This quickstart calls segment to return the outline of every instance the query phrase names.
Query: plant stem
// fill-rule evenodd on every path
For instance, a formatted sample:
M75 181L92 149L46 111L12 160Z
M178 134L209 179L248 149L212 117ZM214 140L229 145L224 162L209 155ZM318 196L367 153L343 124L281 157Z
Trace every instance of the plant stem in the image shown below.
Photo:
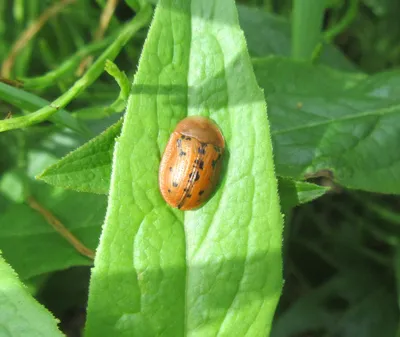
M136 32L147 24L151 18L152 10L150 4L141 10L124 28L116 39L80 79L76 81L74 85L66 92L49 105L44 107L33 113L26 116L18 117L0 121L0 132L21 128L42 122L49 119L52 115L65 106L80 93L95 81L101 74L103 72L105 63L107 59L113 60L128 41Z
M82 59L82 58L95 52L105 47L110 44L112 40L113 40L117 37L113 33L113 35L101 41L94 42L80 49L73 55L62 63L59 67L41 76L30 78L22 78L23 85L25 89L43 89L53 85L58 80L64 76L69 74L78 66Z
M330 43L334 38L345 30L351 23L355 18L357 16L359 5L358 7L359 1L360 0L351 0L348 8L345 14L339 22L325 32L324 33L324 38L325 42Z
M29 196L27 199L27 204L33 209L39 212L52 227L63 237L81 254L93 260L95 256L95 252L88 248L81 242L62 224L60 220L53 215L50 211L45 208L33 197Z
M297 60L311 60L314 50L321 38L322 23L325 9L325 0L316 1L314 0L294 0L292 23L292 57Z

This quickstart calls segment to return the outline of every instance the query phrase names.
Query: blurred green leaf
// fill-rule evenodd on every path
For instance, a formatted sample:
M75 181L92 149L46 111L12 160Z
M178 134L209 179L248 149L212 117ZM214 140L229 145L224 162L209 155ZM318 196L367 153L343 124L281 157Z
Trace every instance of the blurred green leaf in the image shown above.
M46 106L50 105L50 102L40 97L23 90L11 86L0 82L0 99L19 108L30 112L35 111ZM65 127L69 128L84 135L88 135L88 130L86 126L80 121L73 117L70 113L63 109L59 109L54 115L50 117L50 120L59 125Z
M273 55L290 56L291 52L291 29L289 21L283 17L254 8L243 6L238 6L240 25L244 32L249 52L252 57L263 57ZM332 45L325 45L320 59L321 63L331 66L331 67L348 71L355 71L357 68L340 52L338 48Z
M79 145L80 141L76 137L76 133L70 132L52 132L53 128L39 130L42 132L26 132L28 146L25 171L20 168L16 169L12 167L0 177L0 246L6 259L16 270L23 280L35 276L76 265L91 265L92 261L78 253L45 219L42 215L23 202L28 195L32 195L42 206L50 211L76 237L85 245L94 250L97 246L106 208L106 197L89 194L76 193L54 188L32 180L33 176L55 161L58 156ZM15 175L21 182L10 187L9 183L3 183Z
M306 334L311 334L332 336L351 337L357 336L370 337L395 336L397 329L398 313L394 296L388 285L383 283L381 275L368 268L364 269L359 266L337 274L327 282L307 292L307 294L299 299L283 314L277 320L270 337L285 337L300 336Z
M17 276L13 269L8 265L4 259L0 256L0 335L4 336L23 337L28 335L34 337L48 337L63 336L57 327L57 321L52 315L31 296L23 284L19 281Z
M239 28L234 1L228 0L208 1L166 0L159 3L143 52L132 90L121 134L116 144L107 216L91 279L86 332L88 336L132 336L235 335L264 336L268 333L282 286L281 245L282 218L280 213L265 104L261 91L257 86L243 36ZM161 198L158 188L158 171L160 156L175 124L187 115L208 115L217 122L226 138L227 152L221 184L212 199L199 210L184 213L170 208Z
M0 214L0 246L4 256L23 279L76 265L92 265L91 260L81 255L58 233L53 228L39 213L31 208L26 203L20 204L10 203ZM106 198L102 196L66 191L32 183L30 187L34 191L34 196L45 208L49 210L62 222L65 227L86 246L94 250L97 246L106 207Z

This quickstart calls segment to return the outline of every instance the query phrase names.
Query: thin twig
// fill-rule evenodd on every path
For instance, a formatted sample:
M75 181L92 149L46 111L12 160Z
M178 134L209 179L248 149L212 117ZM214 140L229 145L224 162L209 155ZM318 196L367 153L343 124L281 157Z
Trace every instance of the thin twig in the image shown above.
M0 77L0 83L4 83L11 86L18 88L19 88L23 87L23 83L17 80L13 80Z
M77 0L61 0L55 4L47 9L40 15L38 19L33 22L20 36L14 44L8 56L4 61L1 68L1 76L5 78L9 78L11 73L12 68L16 58L19 53L26 45L40 30L50 18L58 14L63 8Z
M93 260L95 256L95 252L88 248L75 237L52 213L41 205L36 199L31 196L27 197L27 202L29 206L39 212L53 228L73 246L78 252L87 257Z
M104 8L100 18L99 25L94 35L93 41L100 41L104 36L105 32L107 29L117 5L119 0L108 0ZM91 64L93 60L93 56L88 56L82 60L77 71L77 76L81 77L86 68Z

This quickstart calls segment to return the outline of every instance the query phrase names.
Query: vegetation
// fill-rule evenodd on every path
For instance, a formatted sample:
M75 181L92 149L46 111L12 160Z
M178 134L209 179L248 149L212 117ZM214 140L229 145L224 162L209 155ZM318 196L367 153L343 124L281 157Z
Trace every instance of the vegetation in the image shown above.
M399 203L400 185L400 93L399 2L394 0L279 0L162 0L158 1L135 0L13 0L0 3L0 336L154 336L389 337L399 336L400 224ZM189 115L206 115L219 124L227 143L220 182L211 200L198 210L184 212L168 207L158 191L158 166L164 147L177 122Z

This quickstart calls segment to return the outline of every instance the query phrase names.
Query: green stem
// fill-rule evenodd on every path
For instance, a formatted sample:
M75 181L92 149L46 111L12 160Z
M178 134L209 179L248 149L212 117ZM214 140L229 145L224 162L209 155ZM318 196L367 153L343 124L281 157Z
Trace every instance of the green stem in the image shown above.
M101 41L90 44L82 48L78 51L72 56L63 62L58 68L51 71L41 76L36 77L32 78L22 78L21 80L24 84L24 88L29 89L43 89L54 85L54 83L65 75L69 75L79 64L82 59L86 56L91 54L101 49L110 44L111 41L115 39L115 36L113 35Z
M128 41L136 32L147 24L151 18L152 10L150 5L148 5L139 12L132 21L125 25L119 36L116 39L79 80L65 93L55 100L49 105L44 107L33 113L26 116L18 117L0 121L0 132L21 128L42 122L47 120L60 109L64 107L81 92L94 82L101 74L103 72L105 63L107 59L113 60Z
M345 30L352 22L356 17L358 13L359 4L359 0L351 0L348 8L341 20L332 27L325 32L324 33L324 38L325 42L330 43L334 38Z
M317 1L313 0L294 0L292 24L292 57L297 60L311 60L314 50L321 38L322 23L325 9L325 1L321 0Z
M0 82L0 100L4 101L22 110L29 111L33 111L47 106L51 103L40 97L25 91L6 84ZM60 109L53 115L49 117L51 121L61 126L69 128L75 131L84 135L89 135L89 130L79 121L70 114L70 113L63 109ZM25 118L29 116L28 116L11 118L11 120L15 120L21 118ZM4 122L9 121L9 120L0 121L0 125Z

